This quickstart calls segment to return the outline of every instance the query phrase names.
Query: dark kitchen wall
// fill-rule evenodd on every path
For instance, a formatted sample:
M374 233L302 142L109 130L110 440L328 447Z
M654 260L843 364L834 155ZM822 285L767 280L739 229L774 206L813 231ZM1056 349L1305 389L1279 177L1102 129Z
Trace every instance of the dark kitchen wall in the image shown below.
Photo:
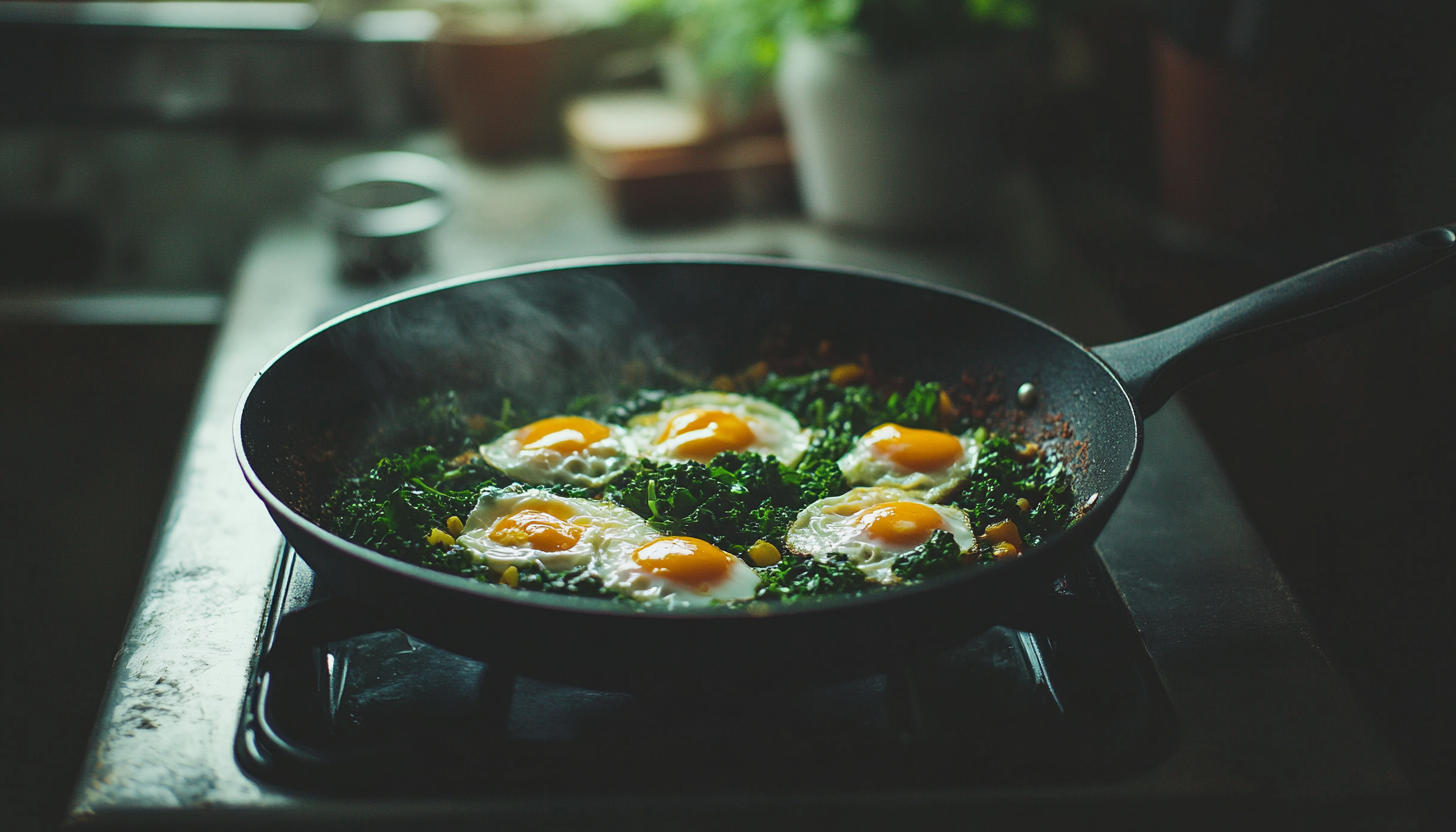
M1114 290L1139 331L1153 331L1340 254L1456 218L1456 3L1159 0L1145 17L1094 12L1086 29L1102 52L1101 73L1090 88L1051 113L1038 151L1078 251ZM1456 822L1451 795L1456 793L1456 730L1445 680L1456 677L1456 620L1449 608L1456 586L1456 539L1451 535L1456 448L1449 439L1456 378L1456 289L1448 288L1374 321L1207 379L1184 394L1283 572L1372 715L1378 720L1444 829ZM1137 19L1146 27L1141 40L1133 35Z

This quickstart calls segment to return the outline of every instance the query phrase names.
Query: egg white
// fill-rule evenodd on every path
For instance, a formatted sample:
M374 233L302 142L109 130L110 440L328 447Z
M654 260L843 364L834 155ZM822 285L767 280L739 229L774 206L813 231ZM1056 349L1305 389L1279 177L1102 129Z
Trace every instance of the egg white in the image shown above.
M744 450L764 456L774 455L782 465L795 465L812 440L812 431L802 428L792 414L766 401L737 394L708 391L665 399L659 411L634 417L628 423L629 434L644 456L665 461L683 461L671 453L671 449L658 442L663 430L671 420L686 411L696 408L704 408L728 412L744 420L754 434L754 442Z
M490 443L480 447L480 453L488 463L516 480L535 485L556 484L572 484L589 488L601 487L630 466L637 456L636 444L623 427L602 423L609 433L607 437L589 445L583 451L564 454L557 450L549 448L526 450L518 437L524 429L509 431Z
M786 538L786 546L794 552L827 562L833 554L840 553L873 580L888 582L894 580L893 568L896 557L913 549L916 545L901 546L872 537L856 525L853 517L860 512L886 503L911 502L928 506L941 516L943 530L951 532L962 552L970 550L976 543L975 534L962 511L956 507L928 503L916 493L893 487L862 487L852 489L844 494L817 501L803 509L789 529Z
M978 459L980 447L970 431L956 438L963 448L961 457L943 469L921 472L903 468L891 460L878 456L862 435L855 445L836 463L845 477L846 483L852 486L875 486L894 487L921 493L926 501L935 503L954 493L973 471Z
M638 547L659 536L643 519L629 510L608 502L558 496L542 490L513 487L502 489L485 489L456 541L469 549L478 563L485 562L493 572L502 572L512 565L522 570L540 567L560 572L587 564L610 564L627 557ZM580 539L570 548L554 552L536 550L528 545L512 546L491 539L489 534L499 520L528 509L540 510L560 517L583 529Z
M692 586L652 572L634 561L629 550L619 561L604 566L601 577L605 586L640 602L659 602L669 608L686 608L706 606L714 603L753 598L760 581L758 574L747 564L737 557L732 557L727 575L717 582L706 586Z

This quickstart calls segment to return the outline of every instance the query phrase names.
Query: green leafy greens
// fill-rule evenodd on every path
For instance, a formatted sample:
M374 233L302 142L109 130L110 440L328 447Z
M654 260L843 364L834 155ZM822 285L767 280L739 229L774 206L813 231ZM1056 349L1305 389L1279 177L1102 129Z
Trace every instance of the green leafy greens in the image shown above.
M601 579L589 571L589 565L584 565L567 570L555 571L542 567L535 571L529 571L518 578L518 588L531 590L598 598L617 599L623 597L605 588Z
M895 575L907 580L921 579L945 572L960 565L961 561L961 549L951 532L937 529L926 542L915 548L896 557L893 569Z
M652 527L666 534L695 536L740 555L760 539L781 546L788 527L805 505L848 490L836 464L822 461L792 469L778 463L775 457L739 452L724 452L705 465L696 462L666 463L643 460L608 485L606 496L643 517Z
M853 592L872 588L865 574L841 555L824 561L813 558L792 556L786 557L777 565L760 570L761 583L756 594L759 599L774 599L790 602L806 597Z
M449 572L463 572L470 563L469 553L458 547L443 551L424 542L431 528L443 526L448 516L465 517L474 506L480 486L507 483L504 475L487 466L475 464L452 468L433 446L424 445L407 454L387 456L361 476L344 479L324 509L336 533L356 543L413 563Z
M530 486L565 496L607 499L635 512L660 533L698 537L753 563L748 551L764 540L782 552L777 564L756 568L761 580L756 597L787 602L814 596L881 589L841 553L820 560L786 551L785 535L801 511L810 504L849 490L836 461L866 432L886 422L924 430L945 427L958 434L972 427L964 417L947 426L946 393L938 383L915 383L900 391L883 393L866 384L841 386L833 383L830 369L790 377L764 376L748 394L784 408L816 434L806 453L791 467L750 452L723 452L707 463L639 460L604 488L592 491L569 485ZM427 568L482 580L498 579L463 546L439 537L451 517L465 519L488 490L527 487L484 462L472 448L532 420L503 401L497 417L467 416L454 392L421 400L406 437L416 441L413 451L385 456L357 475L343 478L323 507L324 525L357 544ZM1008 520L1014 521L1026 546L1033 546L1075 521L1069 472L1053 453L1035 453L979 427L980 457L974 472L948 503L965 511L973 529ZM920 580L952 570L968 559L990 560L987 547L977 546L964 555L951 533L937 530L924 544L896 557L892 574L906 581ZM617 598L586 565L559 573L539 566L519 572L517 587L527 590ZM643 388L616 398L587 396L565 410L624 425L634 415L657 410L669 392Z
M820 370L809 374L793 377L770 376L752 393L796 415L802 426L821 431L798 464L802 467L824 461L835 462L847 452L859 436L881 424L892 422L907 427L928 429L937 427L937 409L942 387L937 383L917 383L907 392L893 392L886 396L878 394L868 385L836 386L830 381L831 370Z
M1035 546L1051 535L1070 526L1075 518L1075 499L1071 486L1071 477L1064 464L1052 452L1022 460L1016 444L1004 436L980 437L981 452L974 471L961 493L948 502L965 511L973 527L982 528L1005 519L1015 522L1026 546ZM1030 512L1024 512L1018 502L1023 498L1031 505Z

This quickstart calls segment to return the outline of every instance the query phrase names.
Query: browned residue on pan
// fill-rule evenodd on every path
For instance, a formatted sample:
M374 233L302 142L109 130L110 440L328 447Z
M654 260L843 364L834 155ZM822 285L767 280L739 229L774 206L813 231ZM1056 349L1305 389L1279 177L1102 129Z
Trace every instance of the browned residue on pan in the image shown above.
M1024 409L1009 401L1004 374L990 367L963 370L959 380L947 389L959 413L985 425L989 431L1021 441L1036 443L1042 450L1043 455L1050 451L1055 453L1066 466L1075 473L1086 472L1090 461L1088 444L1078 438L1069 417L1060 412L1048 413L1037 407Z

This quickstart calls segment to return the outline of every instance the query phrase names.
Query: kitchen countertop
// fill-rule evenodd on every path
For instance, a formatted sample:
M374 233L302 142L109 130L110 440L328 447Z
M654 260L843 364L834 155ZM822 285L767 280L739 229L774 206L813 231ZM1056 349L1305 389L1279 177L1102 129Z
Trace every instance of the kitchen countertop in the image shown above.
M1299 826L1417 826L1404 782L1382 741L1329 662L1195 427L1176 401L1148 421L1144 463L1121 508L1098 543L1110 572L1126 598L1177 714L1201 713L1197 722L1184 721L1173 756L1145 772L1095 791L976 790L844 795L781 800L779 823L809 816L867 826L914 811L933 821L971 806L991 825L1122 819L1192 817L1218 827L1254 812ZM627 795L590 805L558 800L549 807L501 798L466 801L340 801L293 795L247 778L233 758L233 739L282 539L233 459L232 417L243 388L271 357L319 322L382 293L336 282L332 238L310 219L293 216L269 225L251 245L236 278L178 467L173 490L70 809L70 822L158 825L297 823L301 825L481 822L528 825L624 815L663 822L677 811L671 802ZM1106 294L1062 256L1032 175L1013 173L1002 188L1009 218L990 254L895 245L828 233L794 217L752 217L705 229L628 233L612 223L601 203L571 167L553 162L488 169L454 161L461 183L456 212L433 240L434 269L409 283L562 256L672 250L768 254L893 271L982 293L1012 303L1093 344L1128 334ZM713 822L728 827L754 816L753 796L714 798ZM1180 608L1197 612L1171 621L1141 612L1147 599L1175 595ZM437 139L425 138L408 148L450 155ZM1239 664L1239 674L1220 673L1226 661Z

